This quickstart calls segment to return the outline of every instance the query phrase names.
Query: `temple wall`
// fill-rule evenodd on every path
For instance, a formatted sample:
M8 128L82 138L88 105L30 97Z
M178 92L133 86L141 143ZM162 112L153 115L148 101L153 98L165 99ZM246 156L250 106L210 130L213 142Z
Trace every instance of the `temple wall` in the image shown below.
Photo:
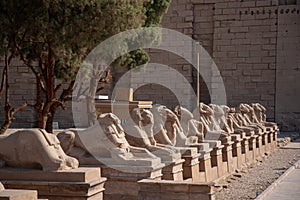
M192 38L200 43L214 61L220 72L219 74L212 72L206 80L200 79L200 100L205 103L216 102L218 98L218 77L221 76L224 82L226 93L226 98L228 106L236 106L242 102L258 102L267 107L269 120L278 122L283 131L300 131L300 108L299 104L300 96L299 88L300 44L300 32L299 21L300 0L173 0L169 9L162 22L163 27L178 31ZM34 100L34 78L26 67L22 67L22 63L17 62L17 67L11 69L11 101L14 105L18 105L26 100L30 102ZM197 80L197 73L186 60L179 56L169 52L151 49L149 53L151 58L151 63L159 63L173 68L183 75L196 92ZM137 89L134 95L135 100L151 100L155 103L164 104L171 108L177 105L179 101L171 90L154 82L140 86L136 85ZM36 122L34 112L29 108L16 115L17 119L12 126L19 127L28 127L35 126ZM70 110L66 112L60 110L55 118L61 128L72 126L72 114ZM113 73L114 77L113 82L117 83L118 79L127 71L122 69L114 69ZM176 85L177 92L185 94L186 89L180 85ZM143 83L143 78L135 79L135 83ZM151 73L156 73L160 67L156 67ZM0 115L3 119L3 110L0 108ZM176 48L186 48L184 44ZM156 77L162 79L166 77Z

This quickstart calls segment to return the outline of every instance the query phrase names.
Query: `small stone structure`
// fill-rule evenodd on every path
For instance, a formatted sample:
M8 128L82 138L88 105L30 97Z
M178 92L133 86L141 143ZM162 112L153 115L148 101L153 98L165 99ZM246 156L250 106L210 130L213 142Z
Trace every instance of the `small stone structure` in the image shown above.
M38 190L39 197L51 200L61 200L76 199L80 200L97 199L101 200L103 196L105 178L101 178L100 168L78 168L78 162L76 159L66 155L62 149L56 136L39 129L29 129L14 132L0 136L0 159L4 161L4 165L0 169L0 179L7 189L15 189ZM27 192L17 191L12 193L16 195L26 195L22 199L36 199L36 192ZM5 195L11 194L9 191L4 191Z

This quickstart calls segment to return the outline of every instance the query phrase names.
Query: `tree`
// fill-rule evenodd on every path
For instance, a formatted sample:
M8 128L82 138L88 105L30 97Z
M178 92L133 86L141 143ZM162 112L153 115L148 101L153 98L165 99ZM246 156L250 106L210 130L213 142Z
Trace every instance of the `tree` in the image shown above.
M77 72L80 65L89 51L96 45L107 38L122 31L146 25L148 26L152 24L150 18L153 18L153 10L147 14L147 8L167 1L145 0L37 0L0 0L0 7L1 19L8 23L1 23L0 30L6 39L0 42L12 40L10 51L16 50L16 54L32 72L36 78L36 103L32 107L36 110L38 121L38 127L46 130L52 133L52 124L55 113L59 107L66 108L65 102L70 100L70 96L74 86L74 77ZM55 85L55 78L62 78L69 82L69 86L58 95L61 90L62 84ZM100 81L104 79L98 78L93 81ZM142 57L147 63L148 57ZM32 63L38 62L37 66Z
M0 26L0 53L4 58L4 65L2 75L2 79L0 87L0 100L2 99L3 93L5 93L4 108L5 114L5 118L4 122L1 126L0 131L0 135L4 134L14 120L14 115L18 112L22 110L28 106L26 102L20 106L15 109L10 102L10 93L9 74L9 70L11 66L12 59L16 56L17 52L16 44L20 44L24 42L24 34L17 41L17 35L20 30L20 26L9 18L7 12L0 7L0 19L1 17Z

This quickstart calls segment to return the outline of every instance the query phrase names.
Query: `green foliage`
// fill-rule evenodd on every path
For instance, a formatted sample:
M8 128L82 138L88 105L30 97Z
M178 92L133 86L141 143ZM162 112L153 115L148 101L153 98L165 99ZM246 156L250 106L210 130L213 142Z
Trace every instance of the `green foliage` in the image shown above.
M149 62L149 58L150 59L148 55L144 50L140 49L139 50L133 51L128 53L124 55L120 62L121 67L122 66L126 66L129 69L131 69L141 65L143 65Z
M170 4L171 0L150 0L149 2L145 4L145 8L146 12L145 14L147 18L146 18L144 26L146 27L157 26L160 24L163 16L166 12Z
M88 52L101 42L109 37L122 31L139 27L144 24L145 16L144 6L145 0L50 0L0 0L0 15L1 19L0 26L0 39L2 44L5 42L12 42L11 49L15 48L12 40L20 41L24 35L24 42L20 46L20 50L26 57L30 61L40 60L47 61L49 54L49 48L51 48L55 61L55 73L58 78L73 78L77 71L80 64ZM0 48L0 53L4 51Z
M142 27L158 26L169 5L170 0L0 0L0 43L0 55L3 55L8 46L12 52L16 44L23 39L24 41L20 46L20 52L31 62L39 59L48 60L50 45L55 61L55 74L57 78L72 79L78 70L81 63L89 51L102 41L117 33L130 29ZM119 64L128 68L132 68L138 65L147 63L150 60L145 51L139 50L127 54L121 58Z
M163 16L166 12L170 4L171 0L149 0L144 3L144 7L145 21L143 25L143 27L156 27L160 25ZM118 63L119 65L127 67L129 69L131 69L137 66L142 65L148 63L150 59L146 51L140 49L140 50L133 51L128 53L121 58L120 58ZM151 32L148 34L154 34L155 36L154 38L153 36L147 37L155 40L152 42L156 42L160 40L161 33L159 32L155 33ZM150 41L145 41L145 43L149 42ZM148 38L146 37L144 36L144 38Z

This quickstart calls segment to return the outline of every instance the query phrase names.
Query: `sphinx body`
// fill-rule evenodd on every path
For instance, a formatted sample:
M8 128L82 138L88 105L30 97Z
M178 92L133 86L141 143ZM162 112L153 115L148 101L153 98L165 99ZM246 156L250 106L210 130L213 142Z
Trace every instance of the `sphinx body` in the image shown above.
M126 134L126 138L129 144L132 146L140 147L145 148L155 155L161 158L163 162L173 162L177 160L181 159L181 157L180 153L177 153L175 149L170 146L165 145L161 145L155 141L154 137L153 136L153 131L148 135L145 129L144 128L145 126L149 126L150 130L152 129L153 125L153 118L152 113L146 110L136 108L131 111L131 116L132 120L128 120L124 125L123 127Z
M164 106L156 106L151 109L151 111L155 119L153 128L155 140L162 144L165 144L178 147L182 147L197 143L199 139L195 136L191 136L187 137L184 133L183 129L176 114L174 113L169 109Z
M224 127L227 123L227 121L223 119L224 115L225 115L224 110L222 107L212 104L209 106L203 103L199 103L200 120L204 126L204 134L206 139L211 140L222 140L222 139L227 137L230 133L224 130Z
M195 136L198 138L198 142L203 142L204 140L203 127L203 123L194 119L194 115L188 110L185 108L178 106L177 106L174 111L175 115L176 114L180 121L180 123L183 129L183 131L187 137L194 136Z
M59 141L55 135L47 133L45 130L37 129L25 129L27 130L22 130L6 135L0 135L0 159L4 161L6 166L11 167L22 168L41 169L44 171L53 171L70 169L78 167L78 161L74 158L67 156L61 147Z
M236 109L236 116L237 120L239 120L242 125L247 127L250 128L255 131L256 134L261 134L264 130L265 128L259 124L252 123L248 116L249 114L250 116L250 110L247 105L248 104L240 104Z
M275 130L273 131L278 130L278 127L276 123L272 122L267 122L266 119L266 108L262 105L258 103L255 103L251 105L253 109L258 122L259 123L269 128Z
M96 125L87 129L80 131L73 130L69 130L64 132L58 133L58 137L61 142L64 149L70 155L74 156L79 160L81 164L100 164L98 163L115 165L122 164L139 164L147 163L147 161L152 161L156 163L160 163L160 159L148 151L147 149L138 147L131 146L126 139L124 130L121 125L118 117L111 113L107 113L99 116L98 120L99 126ZM85 140L81 140L81 138L86 138Z

